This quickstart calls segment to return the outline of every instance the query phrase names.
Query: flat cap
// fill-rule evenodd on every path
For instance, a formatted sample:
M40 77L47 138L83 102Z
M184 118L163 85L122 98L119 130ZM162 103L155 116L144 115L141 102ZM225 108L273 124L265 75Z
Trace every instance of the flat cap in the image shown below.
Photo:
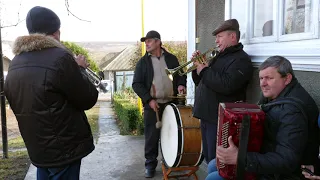
M239 24L237 20L235 19L230 19L225 21L217 27L213 32L212 34L215 36L219 33L227 30L232 30L238 32L239 30Z

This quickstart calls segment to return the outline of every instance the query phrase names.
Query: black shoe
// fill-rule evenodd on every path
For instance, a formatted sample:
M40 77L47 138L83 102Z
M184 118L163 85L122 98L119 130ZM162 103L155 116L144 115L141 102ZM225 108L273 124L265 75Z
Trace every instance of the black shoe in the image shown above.
M151 169L146 169L145 172L145 177L148 178L153 178L155 174L155 170Z

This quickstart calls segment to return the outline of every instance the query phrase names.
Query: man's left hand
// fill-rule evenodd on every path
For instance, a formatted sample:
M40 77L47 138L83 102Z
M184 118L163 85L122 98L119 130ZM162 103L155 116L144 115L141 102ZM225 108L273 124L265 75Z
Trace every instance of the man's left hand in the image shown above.
M195 63L194 61L194 65L196 65L197 69L197 74L199 75L202 70L206 67L208 67L208 64L207 63L203 64L196 61Z
M185 86L181 85L179 85L178 88L178 93L181 94L185 94L186 90Z
M238 149L234 144L232 140L232 139L231 135L228 139L229 147L227 148L223 148L222 146L218 146L217 149L217 157L220 161L221 162L225 164L232 165L236 165L237 161L238 153Z

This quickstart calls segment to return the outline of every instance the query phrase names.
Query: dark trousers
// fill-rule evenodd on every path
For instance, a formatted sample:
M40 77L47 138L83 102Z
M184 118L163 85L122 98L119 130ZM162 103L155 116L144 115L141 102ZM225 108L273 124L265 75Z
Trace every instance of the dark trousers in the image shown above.
M80 168L81 164L81 160L66 166L58 168L37 168L37 180L75 180L79 180Z
M201 130L203 145L203 151L206 162L208 163L213 159L215 159L216 155L216 148L217 130L217 124L215 123L211 123L205 120L201 120Z
M156 126L157 119L156 118L156 114L147 104L144 109L144 123L145 129L144 127L145 143L145 160L146 158L145 164L145 168L148 169L154 169L157 167L158 161L157 159L158 155L159 142L160 134L160 129L157 129ZM159 104L160 107L159 112L159 119L161 122L161 119L163 111L165 104Z

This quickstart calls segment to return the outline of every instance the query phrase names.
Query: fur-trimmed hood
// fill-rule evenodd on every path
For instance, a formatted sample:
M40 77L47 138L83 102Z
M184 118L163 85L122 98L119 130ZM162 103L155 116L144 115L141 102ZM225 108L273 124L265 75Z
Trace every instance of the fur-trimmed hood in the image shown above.
M67 50L67 48L61 43L52 37L51 36L47 36L43 34L30 34L32 35L25 36L21 36L16 39L14 43L13 50L13 54L18 55L23 52L37 51L48 48L53 48L55 47L65 49Z

